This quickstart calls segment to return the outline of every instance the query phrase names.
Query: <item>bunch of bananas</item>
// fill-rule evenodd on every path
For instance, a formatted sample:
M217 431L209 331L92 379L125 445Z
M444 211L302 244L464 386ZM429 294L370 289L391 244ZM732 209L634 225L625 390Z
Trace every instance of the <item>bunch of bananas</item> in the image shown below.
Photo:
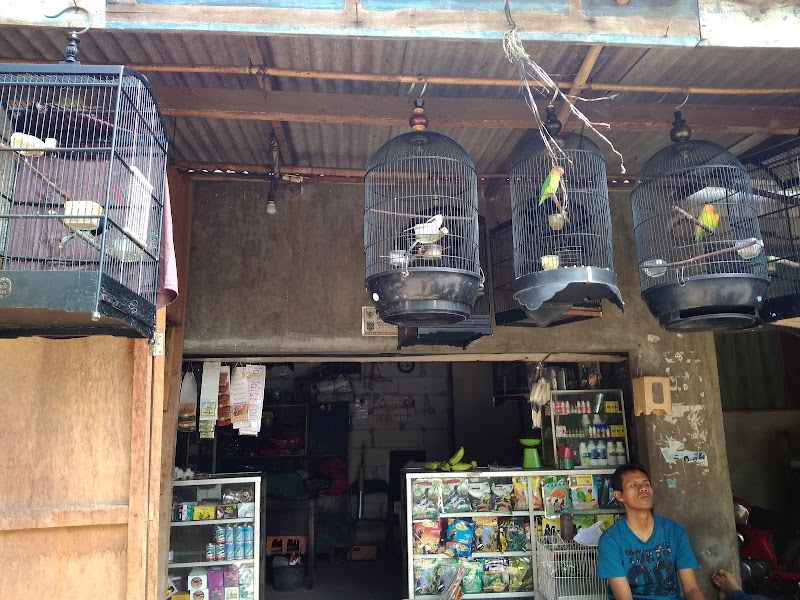
M430 470L451 471L465 471L477 468L477 461L463 462L462 463L465 451L462 446L451 458L446 461L440 462L429 462L425 463L425 467Z

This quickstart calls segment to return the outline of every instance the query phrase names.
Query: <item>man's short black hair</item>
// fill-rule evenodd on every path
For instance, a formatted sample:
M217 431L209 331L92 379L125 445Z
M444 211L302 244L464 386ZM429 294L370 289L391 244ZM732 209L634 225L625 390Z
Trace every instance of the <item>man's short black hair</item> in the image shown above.
M649 481L650 476L647 470L642 465L635 463L625 463L617 468L613 474L611 480L613 490L618 491L622 491L623 475L628 472L639 471L645 474Z

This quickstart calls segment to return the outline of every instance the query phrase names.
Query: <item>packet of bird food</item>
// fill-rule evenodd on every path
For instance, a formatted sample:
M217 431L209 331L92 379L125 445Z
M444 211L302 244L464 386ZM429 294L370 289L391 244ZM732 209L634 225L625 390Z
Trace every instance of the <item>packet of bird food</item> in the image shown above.
M442 500L442 513L448 514L468 512L472 510L471 500L468 491L467 481L463 478L447 478L441 480Z
M495 552L499 550L498 531L498 517L475 517L474 544L474 550L480 552Z
M483 592L483 573L484 569L483 562L478 560L467 561L462 563L465 569L465 573L462 579L461 587L463 594L474 594Z
M493 483L491 486L491 490L490 507L493 512L500 512L511 513L512 509L513 483Z
M621 518L619 514L597 514L596 517L596 521L602 523L601 527L604 532Z
M569 476L570 497L574 510L578 511L583 510L593 510L598 508L598 496L594 478L590 475L585 475L581 476Z
M509 582L509 559L506 557L496 557L498 558L485 559L484 563L483 582L483 592L489 592L500 593L508 590Z
M440 594L448 588L457 568L461 561L454 559L447 559L445 560L440 560L437 565L436 571L438 590L436 592Z
M572 513L568 484L565 476L551 476L543 478L542 488L543 494L543 502L546 517L558 515L567 507Z
M540 535L545 536L555 536L560 535L560 520L559 516L554 518L546 518L542 519L542 527Z
M588 515L574 514L572 518L573 524L577 531L581 529L591 527L596 522L595 515Z
M529 509L528 494L528 477L513 477L513 485L512 500L513 510L521 511ZM531 478L537 480L539 478Z
M414 591L416 595L427 595L436 594L438 590L437 571L437 559L419 559L413 561L414 587Z
M424 520L413 523L414 533L414 554L439 554L441 542L441 522L438 520Z
M441 505L441 480L437 479L414 479L412 485L412 519L416 520L425 519L438 519Z
M452 557L463 558L470 558L473 550L473 540L475 523L472 519L460 518L448 519L447 535L445 545L445 553Z
M519 557L509 557L509 592L528 592L533 591L533 574L532 557L528 556L523 556Z
M467 485L467 490L471 500L471 510L488 512L491 508L492 493L490 483L488 480L469 481Z
M530 534L530 525L527 519L523 517L501 517L498 521L499 539L501 552L519 552L531 549Z

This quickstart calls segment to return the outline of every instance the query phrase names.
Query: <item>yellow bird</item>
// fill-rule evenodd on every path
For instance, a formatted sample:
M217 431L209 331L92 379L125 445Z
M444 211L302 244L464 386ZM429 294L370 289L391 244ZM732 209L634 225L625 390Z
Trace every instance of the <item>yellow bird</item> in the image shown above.
M708 235L712 235L715 231L718 225L720 219L720 215L711 204L705 204L697 220L703 225L695 225L695 242L699 243Z
M558 204L556 197L556 193L559 187L561 178L564 174L564 168L560 166L554 166L550 171L543 183L541 187L539 205L541 206L548 197L551 197Z

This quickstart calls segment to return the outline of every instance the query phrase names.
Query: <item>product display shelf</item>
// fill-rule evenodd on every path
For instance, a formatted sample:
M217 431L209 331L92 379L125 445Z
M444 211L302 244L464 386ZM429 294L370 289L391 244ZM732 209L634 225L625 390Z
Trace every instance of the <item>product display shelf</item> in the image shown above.
M574 454L574 468L583 472L590 469L605 468L613 468L626 462L629 455L624 399L622 389L587 389L585 390L552 390L550 402L545 406L547 426L543 432L544 443L550 445L554 464L559 465L558 450L560 446L571 446ZM559 412L563 408L567 408L576 412ZM599 426L602 431L590 432ZM600 447L601 443L604 448L602 457ZM618 452L620 442L623 452ZM586 452L581 456L582 447Z
M214 519L191 521L172 521L171 526L174 530L170 537L170 547L173 551L173 561L168 564L168 571L174 575L188 575L191 569L198 567L224 567L228 566L253 567L253 599L260 598L262 570L260 541L261 537L261 478L242 474L221 475L217 474L212 477L173 481L174 494L180 496L184 501L215 500L222 505L222 495L225 490L249 491L254 505L253 517L237 517L226 519ZM203 560L206 544L212 541L214 525L253 525L253 558L217 560Z
M449 555L439 554L414 554L414 523L430 519L412 518L413 500L413 481L420 479L438 479L442 480L455 478L501 480L507 481L517 477L526 478L527 504L532 508L532 479L552 476L562 476L611 475L616 467L591 467L579 470L547 469L525 470L500 470L480 469L458 472L434 472L416 468L405 468L404 491L404 518L406 526L407 562L407 600L434 600L439 595L415 594L414 561L422 559L449 559ZM534 597L538 588L536 562L536 539L539 537L534 526L535 518L544 516L545 512L539 508L519 511L499 512L476 511L459 513L440 513L437 519L458 518L468 518L494 516L527 516L530 520L531 549L524 551L500 552L474 552L473 557L477 559L484 558L530 556L533 564L533 591L499 592L485 592L464 594L464 600L487 598L529 598ZM619 509L608 508L604 509L575 510L572 512L573 516L585 515L618 514L623 512ZM602 390L591 390L596 393Z
M171 527L179 527L198 526L218 524L222 524L226 525L240 523L253 523L254 519L252 518L233 518L229 519L217 519L211 520L189 521L171 521Z

